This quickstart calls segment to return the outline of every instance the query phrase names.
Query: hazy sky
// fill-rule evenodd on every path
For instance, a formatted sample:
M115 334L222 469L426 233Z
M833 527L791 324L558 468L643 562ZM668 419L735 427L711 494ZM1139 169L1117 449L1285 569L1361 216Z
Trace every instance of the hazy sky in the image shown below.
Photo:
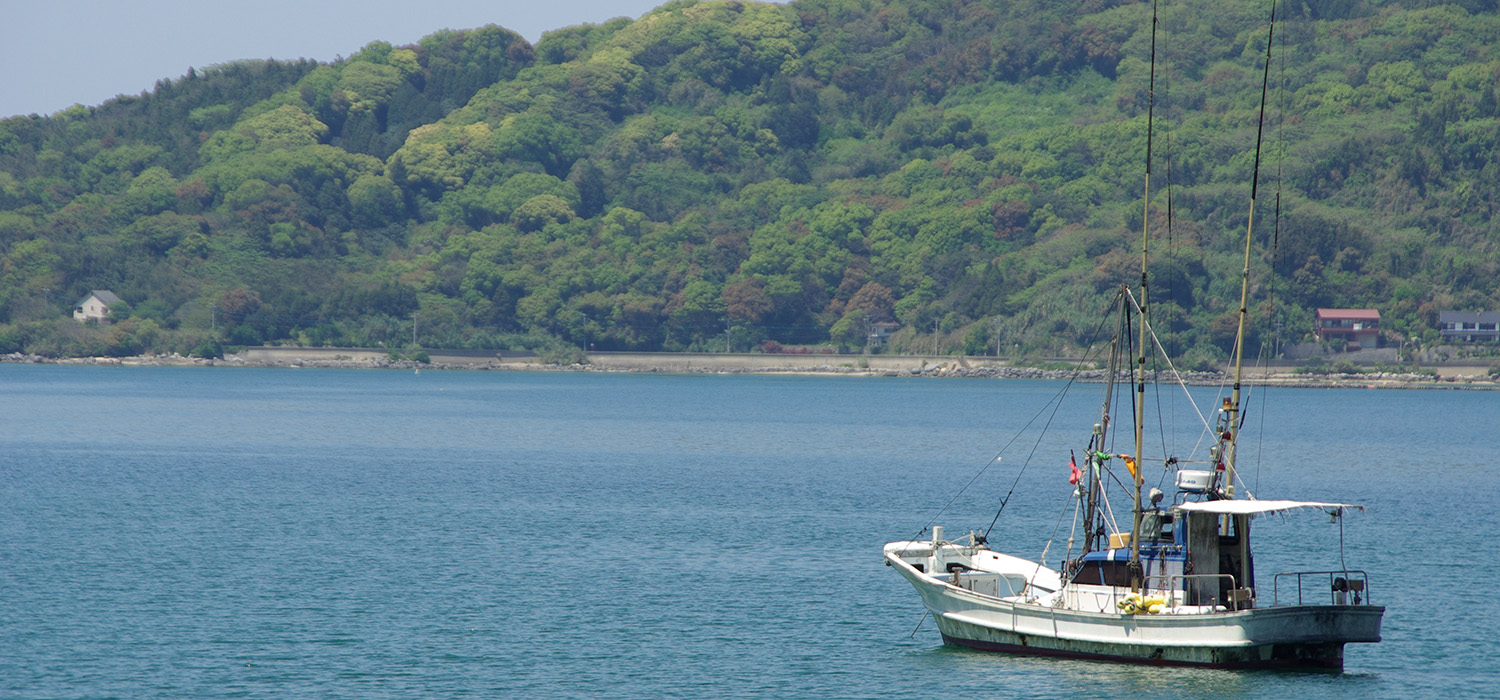
M352 54L371 41L382 40L398 45L411 43L442 28L463 29L492 23L514 30L534 43L545 31L583 23L597 23L616 16L638 17L667 0L297 0L257 0L230 2L215 0L0 0L0 118L20 114L51 114L78 103L93 107L119 94L133 95L151 89L158 79L180 77L189 70L245 58L314 59L325 61Z

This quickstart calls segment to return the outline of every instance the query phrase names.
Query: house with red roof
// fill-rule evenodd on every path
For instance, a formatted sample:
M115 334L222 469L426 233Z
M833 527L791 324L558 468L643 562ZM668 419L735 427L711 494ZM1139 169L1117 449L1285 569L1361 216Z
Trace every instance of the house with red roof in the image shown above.
M1320 341L1326 342L1337 338L1346 341L1348 350L1373 349L1378 346L1380 315L1376 309L1331 309L1319 308L1316 312L1314 333Z

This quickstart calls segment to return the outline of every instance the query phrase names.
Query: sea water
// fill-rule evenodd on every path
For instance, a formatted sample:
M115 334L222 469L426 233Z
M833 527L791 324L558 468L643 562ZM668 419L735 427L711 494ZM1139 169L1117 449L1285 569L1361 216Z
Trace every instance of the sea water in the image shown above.
M25 366L3 365L0 382L0 698L901 698L1200 697L1251 698L1500 697L1496 444L1500 395L1485 392L1274 389L1247 397L1242 480L1258 497L1353 502L1369 508L1336 520L1317 510L1256 520L1257 568L1263 597L1275 571L1349 568L1369 571L1371 600L1387 607L1382 644L1349 645L1343 674L1194 670L1006 656L945 647L910 586L881 562L881 545L942 524L950 537L992 525L992 547L1058 564L1074 512L1067 483L1069 450L1082 451L1097 415L1100 387L1052 382L897 378ZM1193 389L1196 406L1177 392L1148 393L1145 414L1181 427L1147 429L1148 452L1205 460L1204 420L1213 421L1218 390ZM1159 463L1147 467L1151 484L1165 479Z

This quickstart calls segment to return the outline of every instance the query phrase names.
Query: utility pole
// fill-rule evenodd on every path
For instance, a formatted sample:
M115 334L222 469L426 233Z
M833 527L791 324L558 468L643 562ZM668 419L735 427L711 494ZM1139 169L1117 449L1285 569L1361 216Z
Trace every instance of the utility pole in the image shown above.
M414 311L412 315L413 317L413 327L412 344L414 348L418 347L417 340L417 333L418 313Z
M216 328L217 306L216 302L211 304L211 332L216 332Z

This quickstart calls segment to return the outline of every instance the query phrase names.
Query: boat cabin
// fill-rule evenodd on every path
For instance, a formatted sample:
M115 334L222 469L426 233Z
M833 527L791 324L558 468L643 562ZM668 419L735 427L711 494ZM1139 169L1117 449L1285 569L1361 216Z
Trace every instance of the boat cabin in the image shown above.
M1195 503L1144 512L1140 548L1142 582L1150 590L1181 591L1181 604L1193 606L1221 605L1235 610L1253 606L1254 570L1249 544L1250 513L1226 515L1183 509ZM1129 588L1132 584L1129 534L1110 537L1111 548L1087 553L1073 563L1071 583Z

